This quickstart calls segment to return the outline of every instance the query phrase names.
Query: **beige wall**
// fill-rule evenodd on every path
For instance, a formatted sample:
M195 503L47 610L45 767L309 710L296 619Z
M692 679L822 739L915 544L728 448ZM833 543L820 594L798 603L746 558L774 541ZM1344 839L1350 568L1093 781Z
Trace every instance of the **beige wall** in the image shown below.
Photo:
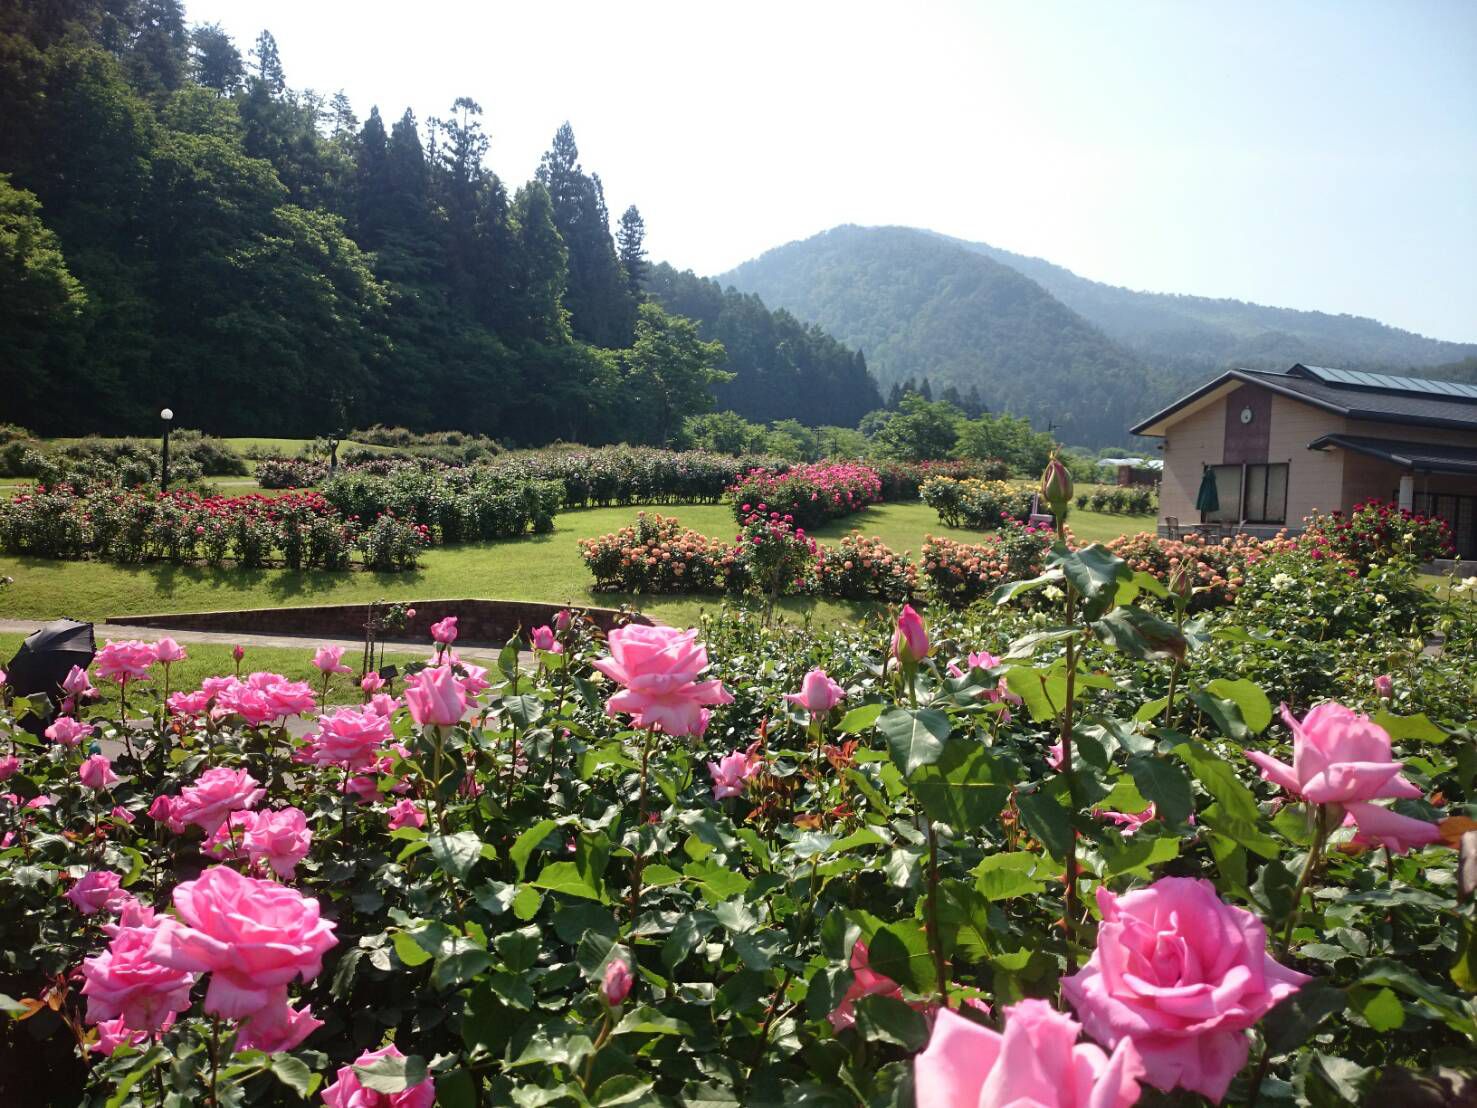
M1275 393L1273 399L1268 462L1289 462L1288 500L1285 519L1288 526L1296 527L1315 510L1328 511L1342 507L1344 451L1311 451L1307 449L1309 443L1324 435L1343 431L1345 422L1343 417Z
M1164 467L1160 493L1160 514L1164 517L1177 517L1184 526L1199 522L1200 516L1194 507L1201 479L1203 464L1218 464L1223 457L1224 441L1225 398L1187 415L1167 429L1164 451Z

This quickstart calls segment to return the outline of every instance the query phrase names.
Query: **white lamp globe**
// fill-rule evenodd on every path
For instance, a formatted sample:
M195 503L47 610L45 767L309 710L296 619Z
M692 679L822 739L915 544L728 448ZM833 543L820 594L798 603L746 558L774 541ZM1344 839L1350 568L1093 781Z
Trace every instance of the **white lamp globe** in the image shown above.
M168 421L172 420L174 412L169 408L165 408L160 411L161 419Z

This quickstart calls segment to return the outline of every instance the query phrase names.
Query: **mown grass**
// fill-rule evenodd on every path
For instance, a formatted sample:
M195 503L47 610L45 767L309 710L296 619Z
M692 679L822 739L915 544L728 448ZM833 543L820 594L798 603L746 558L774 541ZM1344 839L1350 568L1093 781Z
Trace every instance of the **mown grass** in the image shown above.
M558 516L553 532L518 539L433 549L424 554L422 568L406 574L222 568L152 564L140 566L0 557L0 573L14 578L14 585L0 592L0 617L101 619L120 615L360 602L372 599L478 598L540 601L585 606L618 606L626 602L660 620L686 626L723 603L719 597L654 597L594 592L576 542L631 524L639 509L626 507L569 511ZM973 542L984 533L942 527L932 509L918 502L879 505L816 530L816 538L833 543L855 527L897 549L918 552L927 533ZM1074 511L1070 522L1080 541L1100 541L1153 526L1153 517L1114 516ZM713 537L731 540L737 528L730 509L722 504L645 509L679 517L683 524ZM809 616L825 626L857 620L876 610L876 605L796 598L782 605L791 618Z
M187 659L171 667L169 684L172 691L197 689L204 677L234 673L235 667L230 645L186 643ZM290 679L308 681L316 691L321 688L323 675L312 666L312 649L246 647L241 672L264 671L282 674ZM130 685L129 697L130 710L157 705L164 690L163 667L156 666L151 681ZM353 703L363 699L359 688L349 677L335 676L329 687L329 702L334 703ZM19 633L0 633L0 669L14 656L25 636ZM95 679L95 684L103 694L102 706L114 708L118 705L119 689L114 683ZM404 665L428 657L426 653L386 652L384 664ZM358 673L360 657L356 651L346 651L343 661ZM100 637L97 646L104 645Z

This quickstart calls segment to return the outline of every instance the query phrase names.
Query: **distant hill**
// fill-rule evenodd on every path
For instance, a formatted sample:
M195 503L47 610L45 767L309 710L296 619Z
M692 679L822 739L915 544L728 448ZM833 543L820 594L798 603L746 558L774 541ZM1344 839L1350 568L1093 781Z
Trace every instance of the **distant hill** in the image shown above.
M1231 299L1136 291L1083 278L1046 260L1016 254L985 244L938 236L965 249L983 254L1024 274L1113 339L1163 365L1182 370L1213 370L1233 364L1251 368L1280 368L1297 361L1356 369L1396 369L1412 367L1434 367L1477 355L1477 344L1445 342L1395 328L1366 317L1272 307Z
M882 406L882 397L861 353L840 343L816 325L803 323L785 309L769 310L759 296L722 288L717 282L662 263L652 267L644 280L645 291L667 311L696 321L703 339L722 341L726 352L724 368L736 374L732 381L715 386L717 408L734 410L749 420L764 422L792 418L811 426L827 425L854 426L864 414Z
M774 249L717 278L816 324L846 344L860 348L884 387L911 377L928 378L935 392L951 384L965 390L976 384L989 408L1027 416L1043 429L1052 424L1063 441L1092 446L1123 442L1127 425L1174 390L1175 381L1120 345L1017 270L942 236L910 228L845 226Z
M1052 263L914 228L844 226L776 248L716 278L818 326L862 352L884 388L907 377L928 378L935 386L976 384L990 407L1027 416L1043 429L1052 422L1063 441L1092 446L1123 442L1126 427L1206 375L1231 365L1283 368L1294 362L1467 378L1477 345L1434 340L1362 317L1268 307L1239 301L1133 291L1082 278Z

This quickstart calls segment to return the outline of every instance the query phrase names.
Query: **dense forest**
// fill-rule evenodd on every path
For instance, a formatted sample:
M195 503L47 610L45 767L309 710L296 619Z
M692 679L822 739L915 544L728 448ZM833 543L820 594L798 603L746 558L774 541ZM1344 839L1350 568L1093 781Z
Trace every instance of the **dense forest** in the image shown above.
M613 226L600 177L584 168L569 125L559 129L533 180L512 188L487 167L490 138L475 100L459 98L442 117L419 120L410 112L358 116L347 98L291 89L275 40L265 31L246 53L215 25L188 27L180 0L70 0L0 5L0 373L5 419L48 433L153 431L160 407L171 406L182 424L222 433L310 434L376 422L481 432L516 443L672 440L686 416L713 407L713 388L732 388L724 403L740 407L783 378L790 402L809 411L829 405L841 378L849 389L875 392L859 359L789 321L777 324L757 307L715 328L735 345L731 355L646 297L645 223L633 206ZM825 362L818 399L809 395L804 367ZM763 352L784 359L776 374ZM724 360L740 374L730 387Z
M759 422L793 419L810 427L826 425L855 426L864 414L883 406L881 396L861 354L842 345L814 324L806 325L784 310L768 311L760 297L721 287L717 282L662 264L652 267L645 285L651 296L667 311L696 321L703 338L722 342L726 352L724 368L734 373L733 379L716 387L718 406Z
M903 228L838 227L821 235L772 250L718 278L820 326L846 344L860 348L885 388L914 377L928 379L934 388L977 393L989 409L1023 416L1039 427L1054 429L1061 441L1091 446L1123 442L1126 430L1151 402L1172 393L1172 386L1134 356L1013 269L924 232Z

